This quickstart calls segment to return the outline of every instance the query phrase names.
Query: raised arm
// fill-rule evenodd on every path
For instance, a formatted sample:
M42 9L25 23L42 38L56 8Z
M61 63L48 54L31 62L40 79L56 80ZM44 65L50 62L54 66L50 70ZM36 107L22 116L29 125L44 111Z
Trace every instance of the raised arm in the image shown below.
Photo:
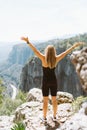
M61 60L68 54L77 47L84 44L84 42L79 42L77 43L76 43L71 47L62 53L58 55L57 55L56 59L57 57L57 62L59 62Z
M21 40L25 40L23 41L27 42L28 45L34 52L38 57L39 59L43 60L44 55L38 50L36 48L31 42L30 44L28 37L21 37Z

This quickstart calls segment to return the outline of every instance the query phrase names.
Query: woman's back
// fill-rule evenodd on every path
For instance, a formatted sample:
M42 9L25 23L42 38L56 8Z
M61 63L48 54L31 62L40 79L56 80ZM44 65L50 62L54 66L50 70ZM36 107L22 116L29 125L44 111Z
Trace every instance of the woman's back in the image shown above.
M55 68L50 69L49 67L43 67L43 79L48 82L50 81L51 82L55 80L56 78L55 72Z

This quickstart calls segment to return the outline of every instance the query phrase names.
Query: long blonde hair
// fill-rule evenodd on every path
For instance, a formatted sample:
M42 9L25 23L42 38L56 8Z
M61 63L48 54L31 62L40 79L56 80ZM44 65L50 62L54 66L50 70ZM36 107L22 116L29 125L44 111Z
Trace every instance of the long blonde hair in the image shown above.
M47 64L49 68L54 68L56 65L56 51L53 45L48 45L45 50L45 59Z

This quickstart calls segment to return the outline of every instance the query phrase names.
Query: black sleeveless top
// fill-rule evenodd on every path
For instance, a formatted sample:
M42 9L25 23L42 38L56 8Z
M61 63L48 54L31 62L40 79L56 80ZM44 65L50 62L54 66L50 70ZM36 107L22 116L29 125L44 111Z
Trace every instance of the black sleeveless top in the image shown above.
M56 81L55 68L50 69L49 67L43 67L43 83L44 81L47 82L55 82Z

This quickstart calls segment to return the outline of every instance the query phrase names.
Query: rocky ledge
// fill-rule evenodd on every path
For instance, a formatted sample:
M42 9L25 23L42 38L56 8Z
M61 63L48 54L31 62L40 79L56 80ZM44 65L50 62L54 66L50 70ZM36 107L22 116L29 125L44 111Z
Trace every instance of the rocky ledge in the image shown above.
M47 117L47 124L44 124L40 118L42 117L42 106L43 102L42 98L42 94L40 89L38 89L34 88L30 90L27 97L27 102L26 102L17 108L15 112L15 115L9 116L11 117L5 116L0 117L0 130L11 130L11 129L15 124L15 122L17 122L21 121L25 124L26 128L26 130L72 130L87 130L87 102L82 103L80 108L78 112L76 112L73 110L72 103L74 99L72 94L65 92L59 92L57 93L58 109L57 114L58 120L57 122L53 122L52 117L53 112L52 110L51 97L49 97L49 101Z

